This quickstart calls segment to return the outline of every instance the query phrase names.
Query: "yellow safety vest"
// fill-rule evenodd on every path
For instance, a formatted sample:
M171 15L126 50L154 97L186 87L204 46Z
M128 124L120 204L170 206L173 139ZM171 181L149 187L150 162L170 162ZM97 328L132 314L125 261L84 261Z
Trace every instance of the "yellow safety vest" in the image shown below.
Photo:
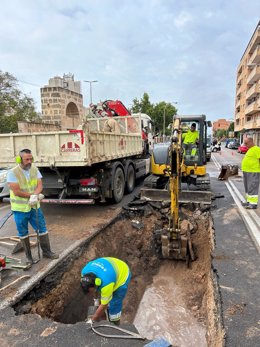
M196 131L193 132L189 130L186 134L185 132L182 136L184 145L185 144L195 144L196 140L199 139L199 135L198 131L194 130Z
M16 167L12 169L12 170L18 181L20 188L23 192L33 193L37 186L38 182L37 173L37 169L36 167L32 165L29 171L30 175L30 179L28 181L19 164ZM24 198L22 197L16 196L12 190L10 190L10 194L11 210L14 211L25 212L29 212L31 211L31 207L28 202L29 200L28 198ZM38 202L38 206L39 208L39 204Z
M260 155L260 147L256 146L254 146L250 148L245 155L242 161L242 166L241 164L242 171L247 172L260 172L260 161L259 163Z

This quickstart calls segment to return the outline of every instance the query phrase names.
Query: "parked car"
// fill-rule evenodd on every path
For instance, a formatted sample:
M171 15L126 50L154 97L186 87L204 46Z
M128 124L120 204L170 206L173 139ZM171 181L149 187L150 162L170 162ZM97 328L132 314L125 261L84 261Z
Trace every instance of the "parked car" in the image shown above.
M239 145L240 146L239 142L235 141L232 141L228 143L227 147L231 149L238 149Z
M243 154L244 154L248 151L248 147L243 144L241 144L238 148L237 152Z
M7 176L8 168L0 168L0 198L2 198L8 196L9 196L9 188L7 182Z
M209 161L211 160L211 154L212 150L211 152L211 147L210 143L207 143L206 148L206 160Z
M225 147L227 148L229 143L234 140L232 139L227 139L225 143Z

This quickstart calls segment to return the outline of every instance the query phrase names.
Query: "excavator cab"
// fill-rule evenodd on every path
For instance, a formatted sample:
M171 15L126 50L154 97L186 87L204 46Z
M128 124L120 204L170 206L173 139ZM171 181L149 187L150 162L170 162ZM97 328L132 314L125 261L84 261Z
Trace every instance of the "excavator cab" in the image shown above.
M209 190L210 186L210 178L206 171L207 128L211 126L211 122L207 122L205 115L201 115L197 116L175 116L172 121L180 120L180 127L179 131L181 135L180 140L182 156L181 171L181 177L180 179L182 183L187 183L188 186L193 185L202 190ZM168 149L170 145L170 142L166 142L162 143L154 144L154 149L151 158L151 175L146 178L144 182L144 186L149 188L162 189L163 187L163 182L167 187L168 176L166 168L169 167L169 162Z
M206 165L207 161L206 159L207 137L207 130L208 126L211 126L211 122L206 122L206 115L200 115L196 116L177 116L174 118L180 119L180 129L182 136L181 138L183 154L182 177L182 182L185 182L189 185L193 184L199 188L205 190L209 189L210 184L210 180L209 176L206 171Z

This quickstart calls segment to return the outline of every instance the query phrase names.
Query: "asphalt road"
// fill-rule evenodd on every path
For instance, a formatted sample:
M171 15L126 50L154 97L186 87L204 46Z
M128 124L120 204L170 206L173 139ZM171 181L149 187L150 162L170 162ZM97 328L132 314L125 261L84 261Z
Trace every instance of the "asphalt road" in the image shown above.
M259 317L260 309L259 294L260 272L260 263L257 245L257 233L255 239L250 230L258 222L259 210L245 212L240 205L239 194L243 195L243 181L241 176L230 178L228 182L218 181L219 167L224 164L235 164L240 166L243 155L236 152L238 151L223 148L221 152L212 155L213 160L208 163L207 168L211 178L212 191L216 194L222 194L224 198L216 199L213 205L212 212L214 221L216 246L213 256L213 268L217 274L221 303L223 323L226 331L226 346L259 347L260 332ZM100 342L88 334L84 322L72 326L59 324L33 315L15 316L13 310L7 307L0 311L1 323L0 328L0 336L1 346L49 346L53 344L60 346L98 346ZM112 218L117 215L123 205L133 197L127 195L120 204L114 205L76 206L43 206L49 230L53 249L59 252L61 256L71 251L72 247L80 244L81 240L92 234ZM42 260L28 273L38 278L55 265L55 261ZM0 231L0 236L16 235L14 223L11 218ZM104 342L103 346L121 346L121 342L115 343L111 342ZM8 211L8 207L0 206L0 218ZM124 340L124 345L135 346L143 346L144 342L139 342L127 344ZM14 298L13 292L11 296L1 296L1 303L6 299L10 300ZM0 252L11 248L1 245ZM18 289L26 288L23 284L19 284ZM133 194L137 194L140 187ZM245 223L249 218L251 222ZM32 251L36 254L36 248ZM18 257L22 257L21 252Z
M226 331L226 346L235 347L255 347L259 346L260 336L260 302L259 293L260 273L259 244L260 209L252 211L245 210L241 205L240 201L244 194L243 180L241 171L238 176L230 177L227 183L217 179L220 166L226 164L240 165L243 155L229 149L224 149L219 153L213 154L213 159L208 166L211 176L211 186L214 193L223 195L223 198L216 199L212 210L212 214L214 221L216 246L213 256L213 267L217 275L220 293L223 323Z

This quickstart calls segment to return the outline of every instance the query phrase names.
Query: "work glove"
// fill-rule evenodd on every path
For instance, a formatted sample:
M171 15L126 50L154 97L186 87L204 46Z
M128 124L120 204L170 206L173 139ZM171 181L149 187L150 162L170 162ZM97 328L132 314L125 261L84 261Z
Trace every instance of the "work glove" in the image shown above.
M40 193L38 196L38 200L40 201L44 199L45 196L44 195Z
M36 205L38 201L38 195L34 194L32 196L31 194L29 201L29 205L32 206Z
M93 321L90 317L88 320L87 318L86 324L90 324L92 327L93 323Z

